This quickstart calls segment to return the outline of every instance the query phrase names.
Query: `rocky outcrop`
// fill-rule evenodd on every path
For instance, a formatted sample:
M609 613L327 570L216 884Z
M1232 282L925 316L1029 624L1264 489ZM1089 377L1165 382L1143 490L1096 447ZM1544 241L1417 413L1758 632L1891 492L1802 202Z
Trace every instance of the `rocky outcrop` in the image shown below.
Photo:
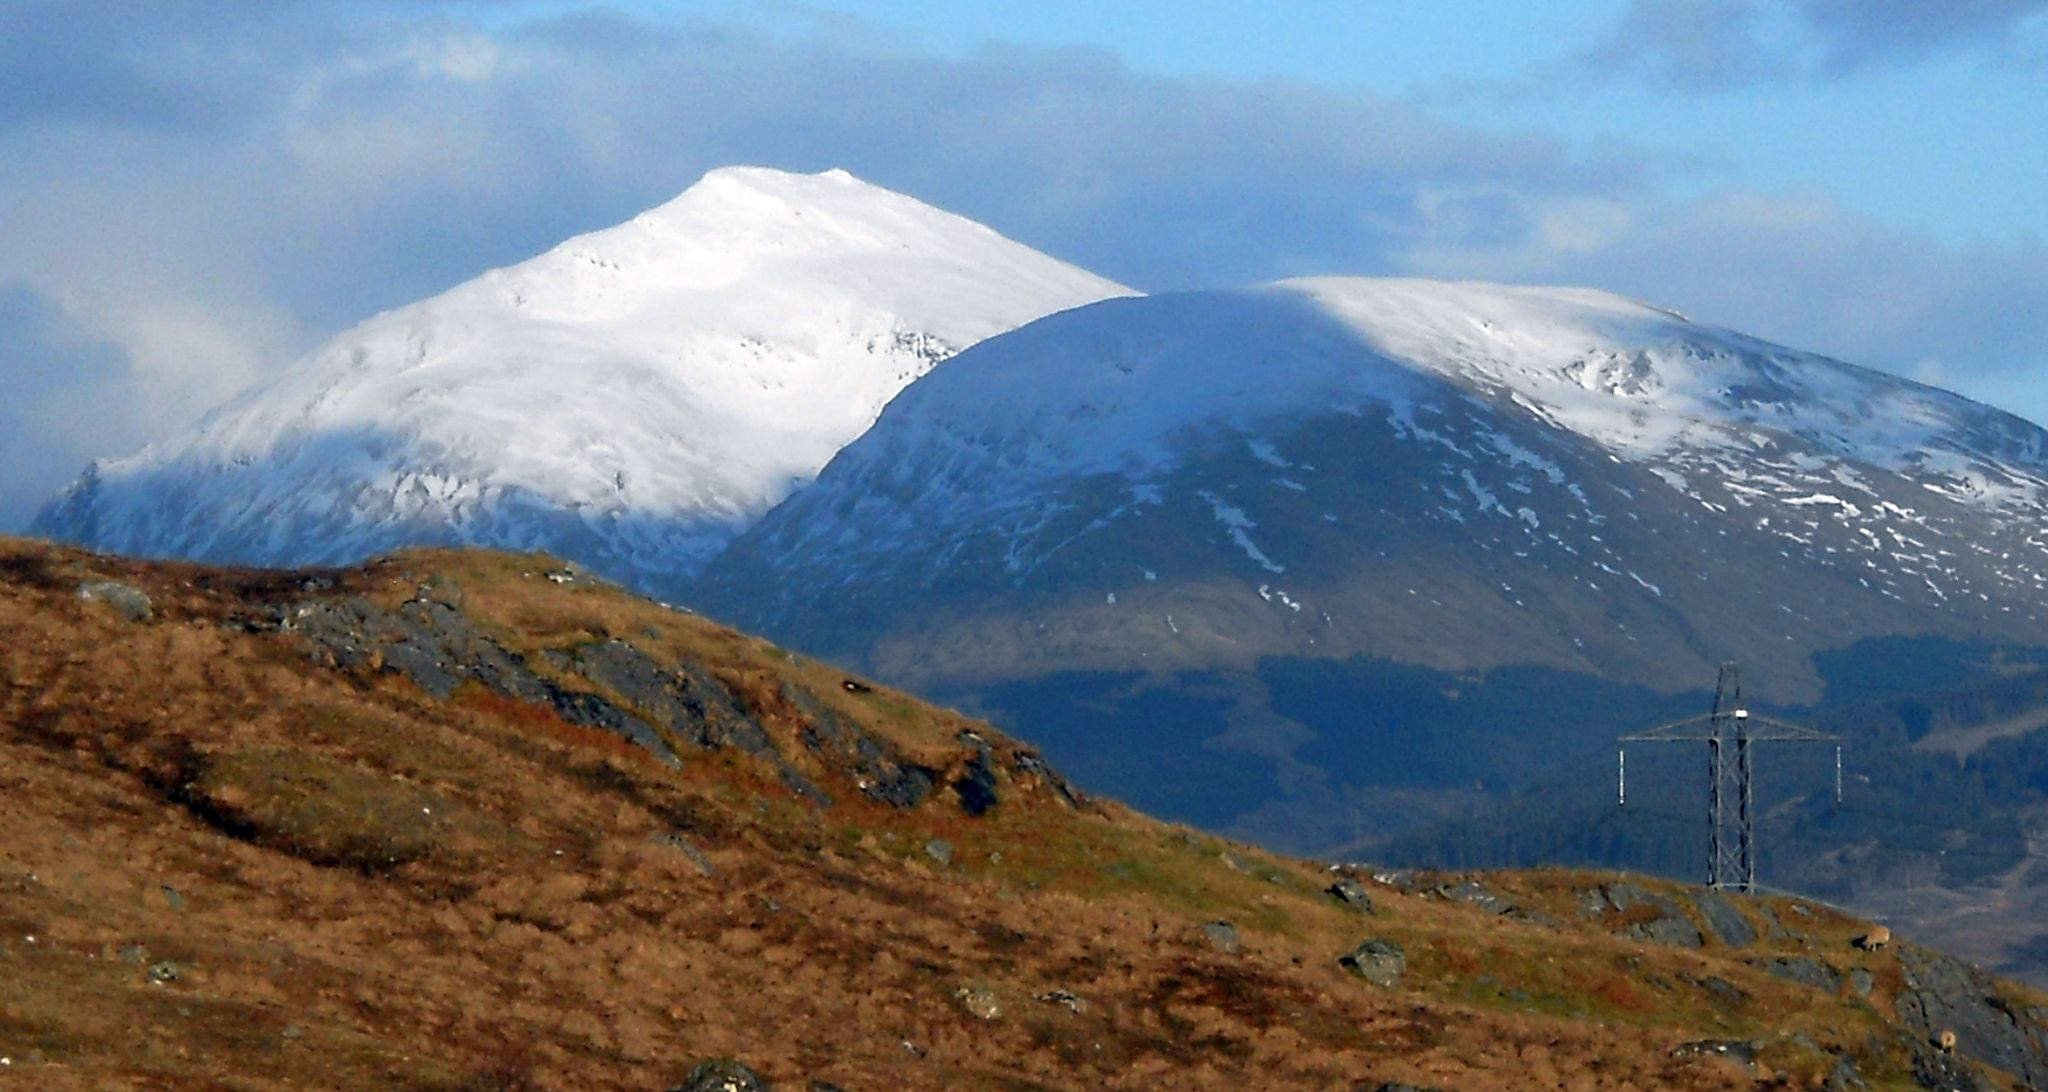
M1634 883L1617 882L1608 884L1589 894L1585 907L1595 916L1611 909L1633 919L1619 930L1623 935L1662 944L1692 948L1702 947L1704 936L1675 899L1648 890Z
M1905 987L1895 1002L1902 1021L1919 1033L1923 1044L1936 1044L1944 1031L1955 1034L1955 1054L1992 1065L2015 1076L2029 1088L2048 1088L2048 1009L2024 1008L2000 991L1996 983L1981 970L1951 958L1908 946L1900 955Z
M549 708L567 722L621 736L647 750L668 765L681 763L672 748L645 719L595 694L566 689L532 671L521 654L508 650L472 623L460 610L443 601L415 598L391 612L357 595L303 602L285 612L279 627L303 640L317 659L346 670L396 673L434 697L448 700L464 682L473 682L498 695Z
M1703 890L1693 893L1691 900L1707 932L1722 944L1732 947L1746 947L1758 938L1755 929L1730 898L1714 890Z
M510 647L464 612L461 588L438 575L422 582L413 598L390 610L360 595L317 595L255 617L237 617L243 630L284 632L302 644L316 661L348 672L402 676L434 699L449 700L466 684L508 699L546 708L570 724L602 731L640 746L667 765L679 766L688 751L736 751L766 765L789 791L823 808L834 800L815 778L817 769L846 777L863 796L902 810L933 801L941 787L970 818L984 815L1018 785L1038 785L1071 808L1083 800L1038 754L1005 742L1000 748L970 729L959 732L954 755L939 762L921 761L791 680L752 705L715 673L687 659L658 657L628 641L609 637L528 654ZM864 685L847 693L872 698L875 690Z

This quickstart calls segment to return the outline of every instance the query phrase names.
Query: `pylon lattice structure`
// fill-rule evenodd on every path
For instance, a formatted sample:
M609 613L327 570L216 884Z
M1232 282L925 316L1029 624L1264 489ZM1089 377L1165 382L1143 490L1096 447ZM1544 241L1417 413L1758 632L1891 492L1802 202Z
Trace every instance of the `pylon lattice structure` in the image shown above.
M1749 893L1756 888L1756 848L1754 800L1754 745L1766 741L1836 742L1836 801L1841 799L1839 736L1752 713L1742 702L1739 668L1732 662L1720 666L1712 712L1620 737L1618 743L1706 742L1708 746L1709 822L1708 887ZM1621 804L1626 806L1626 748L1620 754L1618 791Z

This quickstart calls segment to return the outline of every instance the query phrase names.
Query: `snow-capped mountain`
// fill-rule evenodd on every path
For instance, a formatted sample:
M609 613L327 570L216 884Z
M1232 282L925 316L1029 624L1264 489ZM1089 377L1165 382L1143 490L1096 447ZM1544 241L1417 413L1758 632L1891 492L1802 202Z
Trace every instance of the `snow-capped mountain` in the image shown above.
M803 176L754 167L716 170L670 203L424 301L374 317L335 338L267 384L219 408L191 430L127 458L98 461L36 519L32 532L121 552L251 563L336 563L411 543L465 543L551 550L646 587L672 583L803 482L866 426L901 387L964 347L1038 316L1130 291L1004 238L986 227L835 171Z
M740 539L706 571L700 598L736 620L913 683L942 688L1076 671L1253 670L1273 656L1394 661L1455 672L1530 664L1670 691L1711 682L1716 661L1741 658L1764 694L1804 702L1819 691L1812 653L1875 637L1914 633L2035 639L2048 596L2048 434L2020 419L1924 385L1764 342L1601 292L1399 280L1310 279L1239 291L1113 300L1048 318L981 345L911 387L809 487Z

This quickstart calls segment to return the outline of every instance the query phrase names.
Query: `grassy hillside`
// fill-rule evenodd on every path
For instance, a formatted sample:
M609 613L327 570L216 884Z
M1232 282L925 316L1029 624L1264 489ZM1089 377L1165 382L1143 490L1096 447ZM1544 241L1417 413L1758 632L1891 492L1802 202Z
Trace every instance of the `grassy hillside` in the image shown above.
M0 1083L39 1088L671 1088L705 1058L737 1058L782 1088L1290 1088L1595 1089L2016 1087L2048 1076L2048 1000L1907 944L1860 951L1863 923L1798 899L1721 899L1665 882L1562 869L1476 875L1339 872L1216 840L1076 793L1028 747L979 724L532 556L414 552L349 571L281 573L145 564L0 539Z

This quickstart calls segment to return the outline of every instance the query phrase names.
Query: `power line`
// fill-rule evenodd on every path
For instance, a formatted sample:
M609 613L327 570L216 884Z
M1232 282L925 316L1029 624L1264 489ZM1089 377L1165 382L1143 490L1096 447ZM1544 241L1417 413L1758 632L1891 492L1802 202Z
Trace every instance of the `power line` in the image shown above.
M1712 711L1705 716L1689 718L1621 737L1617 742L1707 742L1709 753L1709 842L1707 886L1747 893L1756 887L1753 744L1772 741L1826 741L1836 743L1836 800L1842 799L1841 736L1753 714L1742 702L1739 668L1730 661L1720 666ZM1626 747L1618 750L1617 806L1626 807Z

